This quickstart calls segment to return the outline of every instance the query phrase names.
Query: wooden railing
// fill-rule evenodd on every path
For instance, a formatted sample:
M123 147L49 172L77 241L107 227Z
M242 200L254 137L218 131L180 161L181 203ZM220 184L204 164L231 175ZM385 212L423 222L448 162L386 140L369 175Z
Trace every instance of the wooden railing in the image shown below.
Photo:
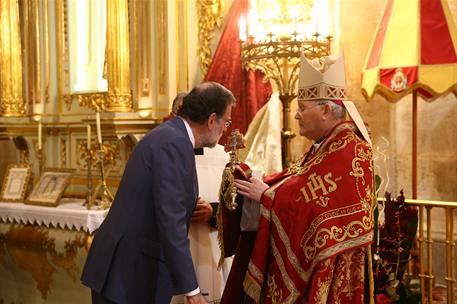
M455 261L454 250L456 241L454 238L454 210L457 209L457 202L432 201L422 200L415 200L405 199L405 203L419 207L418 243L419 249L419 256L420 272L419 276L421 289L421 303L433 303L432 292L435 278L432 265L433 260L433 256L432 221L432 208L444 208L446 216L446 231L445 235L446 257L446 275L445 279L447 288L447 303L454 304L456 300L455 290L457 287L455 273ZM424 235L424 227L426 224L426 235ZM424 219L424 209L427 216Z

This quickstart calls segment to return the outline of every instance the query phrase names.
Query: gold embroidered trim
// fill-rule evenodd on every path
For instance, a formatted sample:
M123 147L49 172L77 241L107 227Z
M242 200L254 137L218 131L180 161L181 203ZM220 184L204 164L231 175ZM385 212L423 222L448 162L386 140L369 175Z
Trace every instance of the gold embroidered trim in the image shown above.
M269 276L267 282L267 289L268 287L267 293L267 297L270 298L271 298L272 304L275 304L282 303L282 290L278 290L277 285L274 278L274 274L273 276Z
M276 189L280 187L283 184L289 180L292 176L287 176L289 177L286 177L280 181L276 183L269 188L264 192L265 196L269 197L273 201L276 193Z
M256 302L254 303L258 303L260 302L261 294L261 287L257 282L256 280L251 277L249 272L248 272L243 282L243 288L246 294L250 297Z
M248 268L249 271L252 276L259 282L263 282L264 278L263 273L257 266L252 263L249 263Z
M285 248L286 248L287 256L294 269L303 281L307 281L307 275L306 273L301 266L299 261L297 257L293 251L291 247L289 238L288 238L287 234L284 230L279 219L275 213L276 212L272 212L272 216L273 222L277 230L279 236Z
M294 171L290 174L297 175L301 175L305 174L314 166L322 163L323 159L331 154L343 149L351 142L356 139L356 135L352 133L349 133L341 139L330 143L327 142L331 141L330 137L326 139L319 149L317 150L315 155L304 164L301 166L293 167ZM326 145L330 145L326 151L323 146L328 146Z
M332 276L328 276L325 281L321 281L321 279L318 279L317 286L317 290L318 290L315 294L313 303L319 304L323 304L327 303L328 295L329 295L330 287L332 279Z
M364 231L370 230L371 225L366 224L371 222L368 217L363 217L363 221L354 221L350 223L346 226L341 227L337 226L333 226L329 229L324 228L319 230L316 234L311 246L307 246L303 248L305 255L306 260L309 261L315 258L317 248L321 248L325 246L327 242L327 240L332 239L338 242L344 242L347 238L351 239L359 237Z
M270 216L271 218L270 211L266 208L265 208L263 204L260 204L260 210L261 216L262 216L269 221L270 221Z
M280 253L279 252L277 248L273 237L271 237L270 240L271 247L272 249L273 255L282 275L282 278L286 286L290 293L290 295L281 303L295 303L299 295L299 293L294 283L290 278L285 268L285 266Z
M339 243L324 250L317 254L312 261L308 270L311 274L318 263L347 249L352 248L366 244L372 241L372 233L370 233L354 239L350 239L344 242Z
M220 271L225 259L225 252L223 238L223 227L222 212L222 208L225 208L221 202L219 202L218 207L218 209L216 213L216 220L218 233L217 236L218 243L220 250L221 254L218 262L217 269Z
M349 215L359 213L361 208L359 203L345 207L331 210L330 210L321 214L316 218L312 222L309 228L303 236L300 244L302 248L308 243L310 239L315 233L318 227L324 222L333 219Z

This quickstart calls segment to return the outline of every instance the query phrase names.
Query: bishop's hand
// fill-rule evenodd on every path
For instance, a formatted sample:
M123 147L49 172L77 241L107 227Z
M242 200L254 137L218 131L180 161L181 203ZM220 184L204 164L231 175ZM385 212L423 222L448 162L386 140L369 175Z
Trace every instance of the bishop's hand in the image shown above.
M261 197L264 191L269 188L269 186L261 180L257 178L253 177L252 177L247 180L235 179L235 184L237 188L237 192L242 195L254 201L260 202Z

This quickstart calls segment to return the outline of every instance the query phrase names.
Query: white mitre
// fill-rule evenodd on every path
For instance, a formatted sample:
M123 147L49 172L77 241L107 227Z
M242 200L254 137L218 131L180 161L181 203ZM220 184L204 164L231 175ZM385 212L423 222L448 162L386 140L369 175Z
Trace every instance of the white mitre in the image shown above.
M356 125L367 142L371 145L371 140L365 125L355 105L352 101L347 100L346 93L346 84L344 62L344 57L326 56L310 60L306 59L302 52L301 56L300 65L298 93L297 101L310 101L323 99L330 100L339 105L345 107L349 115Z
M299 81L298 100L314 100L319 99L342 100L346 100L346 93L345 88L346 86L344 64L344 59L342 56L338 58L331 56L327 56L314 59L310 61L306 59L302 53L301 55Z

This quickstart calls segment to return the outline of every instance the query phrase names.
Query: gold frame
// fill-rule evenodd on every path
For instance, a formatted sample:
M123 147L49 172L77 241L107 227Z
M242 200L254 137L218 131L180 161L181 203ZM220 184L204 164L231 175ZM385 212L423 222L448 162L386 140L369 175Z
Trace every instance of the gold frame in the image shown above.
M24 201L27 190L32 172L31 164L19 163L9 164L5 173L2 185L0 196L1 201L14 202L22 202ZM12 186L16 187L18 191L10 191ZM19 183L19 185L15 184L13 186L13 180L15 183ZM13 175L16 174L16 177Z
M27 204L39 205L43 206L56 207L58 204L66 188L70 182L74 169L60 168L45 168L37 184L34 186L32 191L25 202ZM50 186L52 182L52 189L49 189L49 184Z

